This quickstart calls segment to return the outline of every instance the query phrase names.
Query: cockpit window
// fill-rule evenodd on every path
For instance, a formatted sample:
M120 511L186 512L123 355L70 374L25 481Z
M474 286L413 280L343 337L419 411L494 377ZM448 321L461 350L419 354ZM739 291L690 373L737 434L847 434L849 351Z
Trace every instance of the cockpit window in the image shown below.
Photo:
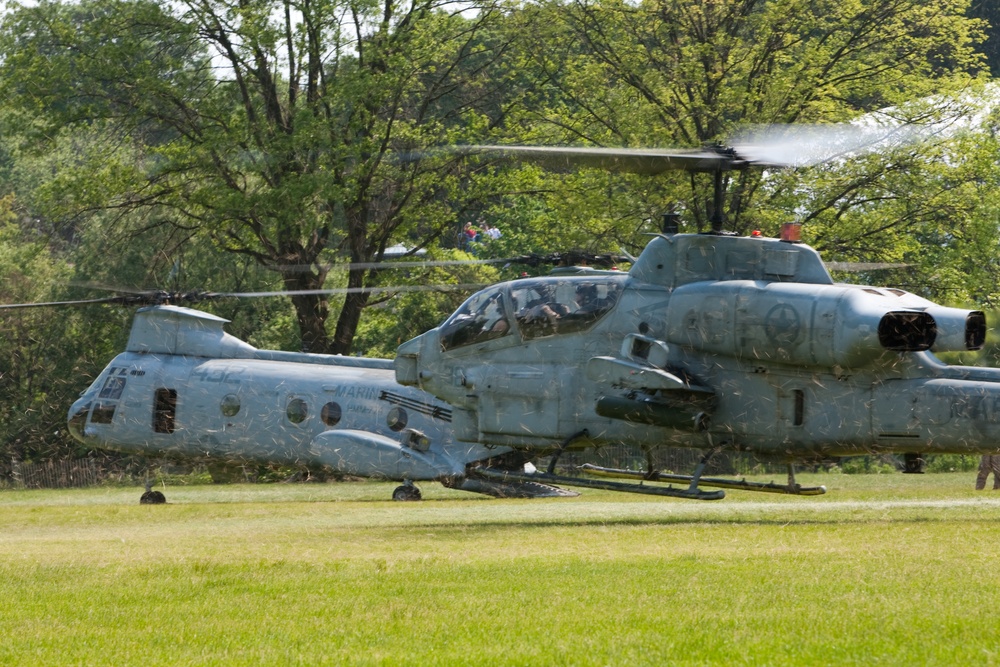
M612 309L620 296L622 287L620 281L606 281L589 278L560 279L543 279L536 281L523 281L515 283L511 290L511 299L514 305L515 319L523 337L527 339L577 332L587 329Z
M495 339L510 334L511 328L505 309L505 299L501 287L477 293L464 303L441 327L441 343L445 350Z
M483 342L506 336L514 330L511 314L524 340L587 330L615 306L622 292L622 280L588 276L564 278L540 278L536 280L521 280L510 284L509 297L503 286L481 292L473 296L441 326L441 343L444 350Z
M119 375L112 375L107 378L98 397L104 399L119 400L122 394L126 383L126 377Z

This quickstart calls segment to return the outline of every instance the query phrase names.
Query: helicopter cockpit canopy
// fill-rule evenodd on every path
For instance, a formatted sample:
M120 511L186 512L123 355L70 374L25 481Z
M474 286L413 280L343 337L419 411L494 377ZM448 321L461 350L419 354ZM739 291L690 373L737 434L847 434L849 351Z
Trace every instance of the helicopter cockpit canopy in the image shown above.
M590 328L614 307L621 295L626 275L595 275L525 279L489 288L470 297L441 327L441 343L444 350L484 342L509 335L518 335L525 340L584 331Z

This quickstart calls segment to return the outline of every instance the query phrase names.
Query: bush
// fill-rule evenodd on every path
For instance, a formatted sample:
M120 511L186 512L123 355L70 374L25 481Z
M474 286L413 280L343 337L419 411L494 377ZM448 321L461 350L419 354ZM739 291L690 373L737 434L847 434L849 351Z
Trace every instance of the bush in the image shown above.
M872 456L860 456L841 459L839 466L842 472L846 474L885 474L898 472L896 466L880 457Z
M943 454L925 456L925 472L968 472L977 470L980 462L980 456L974 455Z

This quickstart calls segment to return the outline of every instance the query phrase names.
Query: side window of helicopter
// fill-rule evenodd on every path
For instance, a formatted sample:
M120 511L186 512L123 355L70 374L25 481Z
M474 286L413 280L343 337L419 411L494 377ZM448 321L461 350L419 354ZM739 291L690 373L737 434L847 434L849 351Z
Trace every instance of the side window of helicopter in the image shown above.
M342 407L336 402L328 402L323 407L321 411L321 420L328 426L334 426L339 423L342 417Z
M176 389L162 388L157 388L154 395L153 427L155 432L169 434L174 432L175 428L176 411L178 395Z
M238 414L241 408L241 403L239 397L234 394L228 394L222 398L220 405L220 410L223 416L232 417Z
M300 398L292 398L288 403L286 409L286 416L289 422L296 424L300 424L305 421L308 416L308 407L306 402Z
M444 350L484 342L510 334L511 328L504 303L505 299L501 287L477 293L468 299L441 327L441 343Z
M114 367L110 369L109 374L104 383L99 394L98 398L103 399L116 401L120 399L126 385L126 378L127 370L124 368L118 368Z
M523 337L529 339L586 330L613 308L621 294L621 282L586 280L569 280L543 280L518 284L511 290L511 299L515 306L515 318Z
M566 290L560 288L562 283L554 281L530 281L516 284L511 293L511 300L514 305L515 319L523 337L529 339L553 335L560 332L563 319L571 312L569 294Z

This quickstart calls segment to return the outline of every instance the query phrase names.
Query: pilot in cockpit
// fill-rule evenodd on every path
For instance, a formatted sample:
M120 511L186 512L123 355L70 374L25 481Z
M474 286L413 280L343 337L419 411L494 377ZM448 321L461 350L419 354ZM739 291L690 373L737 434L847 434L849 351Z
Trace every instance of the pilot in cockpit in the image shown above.
M603 299L599 297L597 284L589 283L584 283L577 286L574 298L577 308L575 312L584 313L591 313L604 311L611 305L607 297Z
M534 328L543 327L547 328L554 332L556 329L558 320L569 313L569 309L566 305L558 302L547 292L531 301L524 307L517 312L517 320L522 327Z

